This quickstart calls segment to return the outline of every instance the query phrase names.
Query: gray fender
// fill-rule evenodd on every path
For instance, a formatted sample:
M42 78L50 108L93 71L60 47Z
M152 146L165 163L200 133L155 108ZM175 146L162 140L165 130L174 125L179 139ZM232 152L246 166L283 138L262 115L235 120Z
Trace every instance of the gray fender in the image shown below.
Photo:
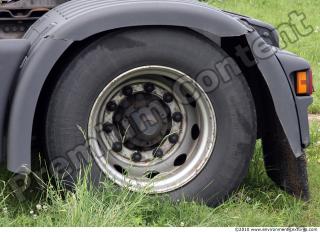
M5 131L6 127L5 121L7 108L8 108L8 104L10 96L10 90L12 86L20 65L30 47L29 41L21 40L14 40L16 39L8 40L2 39L0 42L0 73L1 77L0 90L0 153L0 163L5 160L5 155L4 150L2 145L4 140L4 136L3 132Z
M259 69L264 78L270 92L278 118L290 145L292 152L297 158L304 155L301 138L301 131L298 112L297 114L297 107L294 89L289 79L289 77L285 69L289 69L290 73L301 70L311 68L306 66L305 65L306 61L301 61L302 59L298 57L292 57L292 60L283 61L282 56L282 52L274 48L274 52L271 55L264 57L266 54L261 53L262 45L258 46L259 42L263 42L260 36L256 33L250 33L246 36ZM294 66L291 65L292 61L296 61ZM307 110L305 107L305 111L307 114Z
M32 126L37 103L41 90L50 72L59 59L73 42L83 40L98 33L114 29L138 26L174 26L191 28L209 36L218 43L217 38L250 35L254 30L229 15L200 3L188 0L169 0L161 1L145 0L125 1L119 0L115 1L109 0L75 0L61 5L51 11L34 24L23 38L31 43L31 47L23 64L13 98L9 114L7 147L8 169L14 172L22 172L29 171L31 166L31 146ZM273 97L280 120L288 135L300 133L296 116L290 122L286 122L289 115L298 115L288 88L288 83L282 83L284 89L279 92L279 82L272 76L276 74L283 75L286 80L283 70L277 70L280 65L274 56L269 62L261 62L260 67ZM298 156L302 153L300 140L293 136L288 136L294 153ZM270 72L275 65L275 70Z

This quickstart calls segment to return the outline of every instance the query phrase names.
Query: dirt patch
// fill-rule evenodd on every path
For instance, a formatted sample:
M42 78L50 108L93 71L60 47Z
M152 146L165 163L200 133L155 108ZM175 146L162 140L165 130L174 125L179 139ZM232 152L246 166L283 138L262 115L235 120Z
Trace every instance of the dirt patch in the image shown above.
M309 114L309 121L314 122L316 122L320 123L320 114Z

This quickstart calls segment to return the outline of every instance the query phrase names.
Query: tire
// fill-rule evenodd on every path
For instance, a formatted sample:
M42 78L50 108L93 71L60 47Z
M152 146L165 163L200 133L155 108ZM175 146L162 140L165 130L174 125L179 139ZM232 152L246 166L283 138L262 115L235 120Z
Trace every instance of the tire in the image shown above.
M88 135L92 113L97 100L106 87L116 77L139 67L166 67L173 70L178 70L195 80L203 70L212 70L216 64L224 60L227 56L224 51L211 41L192 31L186 29L162 28L136 28L132 29L115 31L98 38L83 48L57 77L57 83L54 89L48 105L45 126L46 153L55 170L65 182L72 183L80 176L80 165L86 166L93 160L90 175L96 184L107 176L94 153ZM206 139L212 146L206 161L201 163L201 168L184 183L177 179L177 187L166 186L167 192L162 189L158 193L169 193L173 200L182 198L204 202L209 205L214 206L224 201L233 191L237 189L247 174L248 168L254 149L256 137L256 116L254 102L249 88L243 75L236 75L230 71L230 81L219 81L218 88L206 93L205 97L209 101L202 103L213 107L215 123L208 124L211 132L195 143L203 144ZM228 62L229 67L234 67L234 63ZM200 128L201 133L208 130ZM92 149L87 149L88 142ZM191 154L200 155L195 151ZM167 126L169 122L160 125ZM94 144L100 145L101 141Z

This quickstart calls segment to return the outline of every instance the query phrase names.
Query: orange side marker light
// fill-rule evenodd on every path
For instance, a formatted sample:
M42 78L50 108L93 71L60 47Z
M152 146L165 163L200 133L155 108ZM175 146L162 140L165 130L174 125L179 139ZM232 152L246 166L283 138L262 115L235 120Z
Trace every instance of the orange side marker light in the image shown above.
M298 95L305 95L309 93L308 83L307 78L307 72L305 71L301 71L296 73L296 90Z

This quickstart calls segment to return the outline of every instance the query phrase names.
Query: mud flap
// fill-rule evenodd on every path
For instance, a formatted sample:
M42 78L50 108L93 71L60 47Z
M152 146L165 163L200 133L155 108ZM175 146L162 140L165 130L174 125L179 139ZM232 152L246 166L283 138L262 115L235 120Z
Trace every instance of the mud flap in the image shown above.
M308 201L310 197L309 190L307 170L307 165L305 153L297 159L290 148L289 144L280 124L280 123L276 116L274 117L268 117L268 121L262 135L264 156L265 165L268 176L282 189L294 196L305 201Z

